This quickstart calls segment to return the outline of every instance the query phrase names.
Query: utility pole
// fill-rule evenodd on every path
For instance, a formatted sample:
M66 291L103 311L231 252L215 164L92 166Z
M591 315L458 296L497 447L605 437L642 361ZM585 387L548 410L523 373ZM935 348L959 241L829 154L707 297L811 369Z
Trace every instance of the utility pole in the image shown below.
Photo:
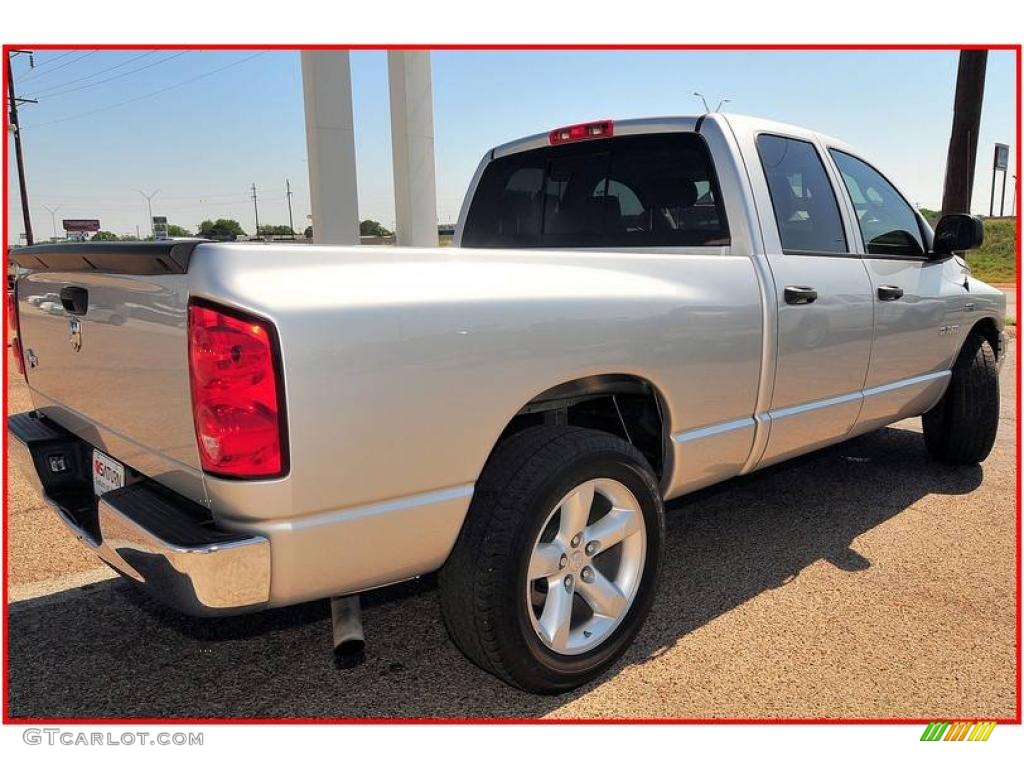
M151 237L155 237L155 232L153 223L152 200L158 194L160 190L158 189L149 194L148 194L142 190L137 190L147 201L149 216L149 220L151 231Z
M291 230L294 237L295 234L293 220L291 199L292 195L292 192L290 188L290 181L286 178L286 195L288 207L289 219L289 227Z
M960 54L954 102L954 109L951 134L948 151L941 213L970 213L980 120L983 100L988 51L983 50L963 50Z
M1007 177L1007 173L1004 168L1003 175L1003 180L1001 197L1000 212L1000 217L1004 216L1005 197Z
M260 228L258 214L257 192L255 183L253 182L251 189L254 208L256 232L256 238L259 239L260 235Z
M9 110L9 120L10 130L14 133L16 161L19 179L19 187L27 245L32 245L34 240L30 214L20 128L17 108L20 103L38 103L32 99L21 99L16 96L13 71L13 58L20 54L28 54L31 58L32 52L24 50L11 50L7 60L7 79Z
M56 228L55 217L56 213L60 210L60 207L51 208L44 205L43 207L50 213L51 217L51 221L53 232L53 239L56 240L57 238L57 232Z

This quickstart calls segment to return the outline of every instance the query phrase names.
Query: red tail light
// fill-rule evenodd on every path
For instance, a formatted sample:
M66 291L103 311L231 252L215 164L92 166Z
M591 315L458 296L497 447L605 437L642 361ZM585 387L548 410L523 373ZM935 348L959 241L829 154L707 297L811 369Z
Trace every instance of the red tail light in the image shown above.
M585 140L611 137L614 133L614 124L612 120L603 120L579 124L557 129L549 133L549 143L553 145Z
M16 289L7 292L7 301L8 323L9 332L13 335L10 344L11 351L17 371L24 377L26 375L24 363L24 358L20 341L20 326L18 312Z
M20 330L18 317L16 291L10 289L7 293L7 304L9 329L13 334L18 334Z
M192 302L188 309L189 357L193 412L200 458L204 471L227 477L251 479L279 476L287 472L286 440L279 354L274 326L266 320L204 303Z

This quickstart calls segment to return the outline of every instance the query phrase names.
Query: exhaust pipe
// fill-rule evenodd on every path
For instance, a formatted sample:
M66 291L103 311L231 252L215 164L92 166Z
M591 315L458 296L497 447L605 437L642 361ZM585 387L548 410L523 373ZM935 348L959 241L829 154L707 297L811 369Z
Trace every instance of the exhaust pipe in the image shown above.
M343 669L353 668L365 660L365 642L361 618L360 595L351 595L342 597L334 597L330 600L332 620L333 651L336 667Z

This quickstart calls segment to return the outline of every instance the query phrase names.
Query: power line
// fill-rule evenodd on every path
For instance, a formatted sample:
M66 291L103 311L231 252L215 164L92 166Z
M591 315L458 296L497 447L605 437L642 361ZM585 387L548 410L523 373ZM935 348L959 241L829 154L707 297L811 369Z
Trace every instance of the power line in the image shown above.
M118 69L139 59L154 55L157 51L148 51L110 67L61 83L55 86L51 86L38 93L45 94L50 92L84 80L87 80L98 75Z
M36 74L41 69L45 69L50 65L78 51L72 49L65 52L43 62L39 67L35 67L34 64L35 54L33 53L30 57L29 71L26 73L26 77L31 74Z
M31 72L22 79L22 83L26 80L49 76L51 74L73 64L83 60L97 53L98 53L97 49L86 52L82 55L56 67L48 70L42 73L37 73Z
M89 83L72 88L55 92L40 92L35 95L39 97L50 99L78 91L95 87L151 68L189 53L191 51L182 51L159 60L113 76L98 81L93 83Z
M30 100L18 98L16 94L12 60L20 54L32 55L31 51L12 49L8 53L5 48L7 71L8 104L9 112L8 117L10 128L13 133L15 142L16 165L18 173L19 187L26 241L27 245L31 246L34 242L27 188L20 126L18 112L19 104Z
M244 63L264 54L266 52L262 51L211 71L179 82L146 94L85 112L28 126L25 128L36 128L83 118L105 111L117 108L149 98L213 75Z

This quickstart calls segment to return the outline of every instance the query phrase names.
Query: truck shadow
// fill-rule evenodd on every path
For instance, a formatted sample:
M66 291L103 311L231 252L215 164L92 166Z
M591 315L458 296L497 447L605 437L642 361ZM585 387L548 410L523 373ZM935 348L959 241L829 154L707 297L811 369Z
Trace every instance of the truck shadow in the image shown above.
M533 696L510 688L468 663L447 639L430 578L369 595L366 602L367 661L353 670L337 671L331 664L329 619L326 601L230 619L196 620L166 610L127 585L113 581L11 605L9 627L9 716L52 718L140 717L219 718L533 718L551 711L601 683L558 697ZM670 507L663 587L645 628L611 675L625 666L643 664L691 632L763 592L784 586L805 568L822 560L844 571L866 570L873 564L856 552L856 538L906 509L927 494L966 494L981 485L982 468L949 468L928 461L919 432L889 428L684 498Z

